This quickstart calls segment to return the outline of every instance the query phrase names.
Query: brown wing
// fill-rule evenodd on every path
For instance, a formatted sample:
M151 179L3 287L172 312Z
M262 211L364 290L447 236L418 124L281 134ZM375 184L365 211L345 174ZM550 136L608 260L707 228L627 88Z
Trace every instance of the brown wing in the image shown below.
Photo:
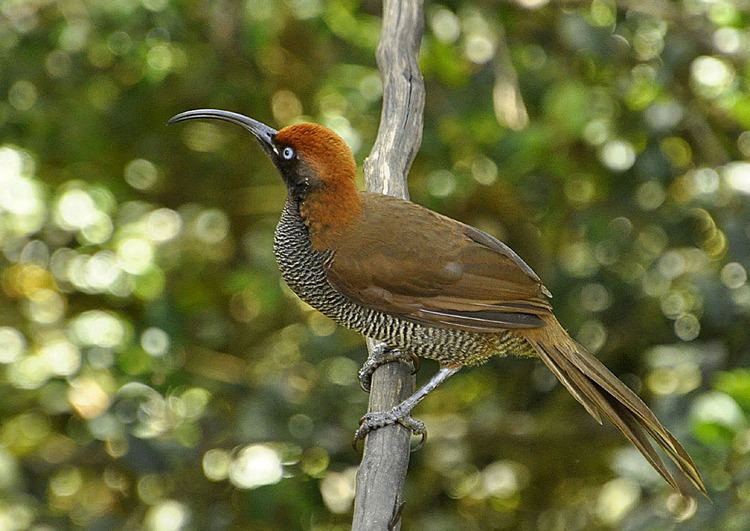
M549 293L531 268L509 248L498 240L476 229L404 200L377 194L363 193L363 217L343 234L327 267L328 280L337 290L360 303L419 322L482 332L491 332L511 328L534 328L544 325L540 317L550 312Z

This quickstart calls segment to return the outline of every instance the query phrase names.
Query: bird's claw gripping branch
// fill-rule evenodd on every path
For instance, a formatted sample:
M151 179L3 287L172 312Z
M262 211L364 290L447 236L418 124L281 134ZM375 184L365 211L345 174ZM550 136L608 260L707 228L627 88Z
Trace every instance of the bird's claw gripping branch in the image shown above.
M352 444L356 451L359 440L364 440L369 433L375 430L388 426L396 424L400 424L405 428L410 431L412 435L420 436L420 440L412 450L413 451L419 450L423 445L427 437L427 430L423 421L416 419L410 415L410 412L403 412L400 405L386 411L370 412L361 417L359 426L354 435Z
M412 374L414 374L418 371L420 364L420 359L416 356L410 353L404 354L400 350L388 347L385 343L378 343L374 348L358 372L358 378L361 388L366 392L370 392L372 376L376 369L383 365L393 362L400 362L405 364L410 367Z

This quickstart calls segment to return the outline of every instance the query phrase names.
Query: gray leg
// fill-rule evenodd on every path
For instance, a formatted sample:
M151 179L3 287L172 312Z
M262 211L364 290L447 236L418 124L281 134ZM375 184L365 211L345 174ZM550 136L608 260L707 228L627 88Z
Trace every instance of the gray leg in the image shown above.
M439 370L428 382L411 396L390 410L386 411L368 413L361 418L360 425L355 434L353 442L356 448L357 441L364 439L369 432L382 427L398 423L411 430L413 434L422 436L420 447L426 438L426 429L423 422L413 418L410 414L411 410L431 392L451 376L460 370L460 367L444 368Z
M419 359L415 356L405 355L397 349L392 348L384 343L378 343L369 355L367 359L358 372L358 378L362 389L366 392L370 392L371 381L372 375L379 366L392 362L401 362L411 366L413 374L419 368Z

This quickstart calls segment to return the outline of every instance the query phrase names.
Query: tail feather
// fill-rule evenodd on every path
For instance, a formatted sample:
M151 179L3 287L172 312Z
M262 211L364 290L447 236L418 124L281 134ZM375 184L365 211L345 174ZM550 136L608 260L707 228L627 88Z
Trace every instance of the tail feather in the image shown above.
M591 378L617 401L622 404L637 417L640 423L680 468L694 485L706 495L705 489L700 474L688 453L674 436L665 428L648 407L631 389L626 386L597 359L581 347L572 353L591 371Z
M555 319L551 317L544 328L526 331L525 337L537 351L541 359L584 408L600 423L602 415L610 420L641 453L654 468L676 490L685 495L679 483L669 471L649 441L647 434L657 443L677 466L680 472L701 492L707 495L707 491L695 464L677 439L665 428L648 407L633 391L626 386L598 360L570 338Z
M579 372L572 372L568 371L560 364L556 363L553 357L547 353L546 349L540 345L535 345L540 357L547 366L574 397L600 425L603 424L600 409L596 406L596 402L587 399L587 394L584 389L589 382L585 375Z

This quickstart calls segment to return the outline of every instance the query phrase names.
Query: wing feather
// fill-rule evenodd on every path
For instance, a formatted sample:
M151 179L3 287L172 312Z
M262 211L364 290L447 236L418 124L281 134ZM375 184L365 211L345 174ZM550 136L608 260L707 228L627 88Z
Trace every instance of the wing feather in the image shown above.
M519 256L503 243L484 232L428 210L410 202L388 196L363 193L363 213L360 219L343 233L327 266L327 278L334 288L360 303L422 323L482 332L491 332L511 328L534 328L544 325L540 317L550 312L549 293L536 274Z

